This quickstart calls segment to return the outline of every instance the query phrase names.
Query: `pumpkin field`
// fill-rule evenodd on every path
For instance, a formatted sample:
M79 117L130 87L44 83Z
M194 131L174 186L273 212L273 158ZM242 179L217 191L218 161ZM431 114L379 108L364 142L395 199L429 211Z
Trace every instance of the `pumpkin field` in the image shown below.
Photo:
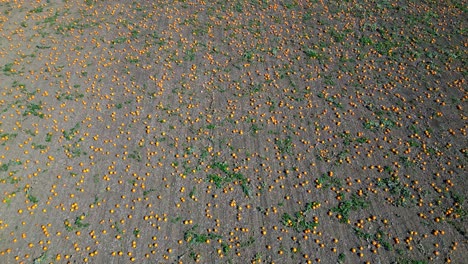
M468 178L467 101L467 2L463 0L335 0L110 0L0 0L0 263L379 263L418 264L429 263L465 263L468 252L467 215Z

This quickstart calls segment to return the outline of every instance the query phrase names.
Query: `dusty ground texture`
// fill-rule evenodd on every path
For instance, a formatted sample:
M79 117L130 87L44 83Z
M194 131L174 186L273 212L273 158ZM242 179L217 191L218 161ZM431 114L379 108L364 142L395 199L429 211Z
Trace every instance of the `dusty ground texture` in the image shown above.
M462 0L438 1L292 1L257 0L219 1L14 1L0 2L0 263L265 263L462 263L467 254L466 206L467 120L466 112L467 2Z

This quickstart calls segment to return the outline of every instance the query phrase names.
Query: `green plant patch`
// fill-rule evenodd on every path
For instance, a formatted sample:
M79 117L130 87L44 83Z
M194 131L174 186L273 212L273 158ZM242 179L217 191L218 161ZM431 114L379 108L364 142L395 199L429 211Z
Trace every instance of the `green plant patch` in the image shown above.
M36 116L42 118L44 117L44 114L41 112L42 108L42 102L39 102L39 104L33 103L29 103L26 105L26 109L23 113L22 115L24 116L28 116L31 115Z
M289 213L284 213L281 218L281 221L283 225L289 228L291 228L297 232L303 232L306 230L313 230L320 223L316 222L318 221L308 220L308 214L314 209L320 206L321 205L317 202L312 202L306 204L305 208L301 210L296 212L292 215L288 214Z
M194 225L193 227L188 230L184 232L184 240L190 244L201 244L206 243L210 240L221 238L222 238L222 236L217 234L209 233L203 233L197 232L198 226L199 225Z
M349 199L342 201L336 206L331 209L332 212L338 213L339 218L341 223L347 223L351 212L354 211L367 208L369 204L365 199L364 197L360 197L354 194Z
M232 183L235 181L239 182L242 190L245 195L249 196L251 195L251 191L248 185L249 185L247 178L243 174L232 171L227 163L223 162L214 162L211 166L211 168L221 171L221 173L211 174L207 174L207 181L214 184L218 188L223 188L227 184Z

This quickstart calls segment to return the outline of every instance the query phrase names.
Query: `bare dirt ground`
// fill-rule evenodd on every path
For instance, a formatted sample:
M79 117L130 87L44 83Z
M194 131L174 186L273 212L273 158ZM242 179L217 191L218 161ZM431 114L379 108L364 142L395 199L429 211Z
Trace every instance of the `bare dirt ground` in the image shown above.
M0 1L0 263L431 263L463 263L467 253L466 207L467 119L466 61L467 33L466 1L326 1L260 0L218 1L16 1Z

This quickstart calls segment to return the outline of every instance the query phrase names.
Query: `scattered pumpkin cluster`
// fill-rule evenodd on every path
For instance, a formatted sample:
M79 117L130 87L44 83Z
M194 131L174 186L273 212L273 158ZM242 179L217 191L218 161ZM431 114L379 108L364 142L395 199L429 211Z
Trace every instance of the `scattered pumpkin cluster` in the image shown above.
M466 224L466 103L466 8L463 1L297 1L293 0L183 1L29 1L17 0L0 2L0 259L6 263L104 263L114 261L125 263L279 263L461 263L467 251Z

